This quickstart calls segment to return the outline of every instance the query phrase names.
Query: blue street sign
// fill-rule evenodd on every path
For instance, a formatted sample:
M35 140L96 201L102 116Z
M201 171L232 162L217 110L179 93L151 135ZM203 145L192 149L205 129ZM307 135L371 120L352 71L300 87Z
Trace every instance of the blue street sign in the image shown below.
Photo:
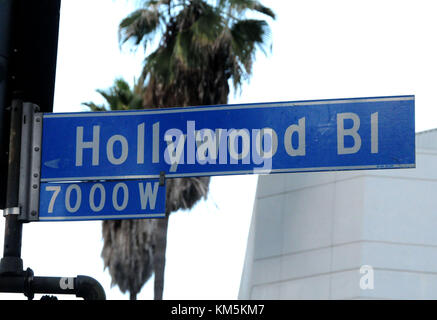
M339 170L409 168L415 167L414 96L384 97L229 105L144 110L134 111L43 114L41 182L109 179L113 180L157 178L162 171L169 177L262 173L272 173Z
M154 218L161 218L165 216L165 185L160 185L159 181L149 180L104 181L65 183L41 183L40 196L39 221L68 221L91 220L121 219Z

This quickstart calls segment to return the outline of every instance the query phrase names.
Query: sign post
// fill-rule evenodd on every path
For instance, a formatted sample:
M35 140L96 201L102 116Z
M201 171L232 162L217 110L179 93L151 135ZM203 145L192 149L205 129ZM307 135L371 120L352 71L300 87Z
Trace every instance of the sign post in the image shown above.
M41 136L24 128L29 118L23 112L30 108L23 108L23 100L38 104L42 112L52 112L53 105L60 8L61 0L43 0L37 1L15 0L0 0L0 171L3 181L0 185L0 207L3 211L5 219L4 249L0 265L0 292L24 293L29 299L33 299L35 293L52 294L74 294L87 300L105 299L105 293L101 285L94 278L83 276L69 278L68 287L64 285L66 278L56 277L36 277L31 269L23 270L23 263L21 257L22 223L31 221L30 216L37 217L37 211L28 209L39 201L39 166L35 167L27 166L28 162L36 166L36 161L28 161L35 155L29 150L36 147L35 140L29 138L33 135L36 138ZM34 191L28 193L28 187ZM27 169L23 171L23 164ZM24 134L23 129L28 135Z
M75 278L47 277L36 277L30 267L23 271L23 263L21 256L22 223L32 221L26 217L33 216L29 212L35 202L40 200L35 194L39 186L39 167L34 165L41 159L37 155L40 150L39 140L41 131L36 130L32 124L39 117L33 117L36 106L30 103L24 103L16 98L13 102L11 109L11 125L9 149L9 160L6 204L7 208L3 210L6 223L3 257L0 261L0 292L23 293L29 300L33 299L35 293L54 294L73 294L86 300L105 300L105 293L102 286L95 279L85 276L79 276ZM35 154L28 152L32 147ZM45 295L42 299L52 299ZM69 285L64 285L67 280Z

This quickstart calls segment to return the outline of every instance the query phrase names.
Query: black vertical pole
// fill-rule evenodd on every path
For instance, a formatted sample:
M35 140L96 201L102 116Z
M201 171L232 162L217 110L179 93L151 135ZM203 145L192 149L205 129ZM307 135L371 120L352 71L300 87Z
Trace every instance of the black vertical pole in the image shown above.
M17 215L20 160L22 101L13 101L15 92L20 92L21 98L40 106L41 112L52 112L54 91L58 37L59 27L60 0L40 0L36 1L20 0L0 0L0 208L6 209L4 256L0 263L0 273L22 271L21 248L22 224ZM10 106L11 110L7 111Z
M8 85L11 55L11 33L13 0L2 0L0 3L0 209L5 207L6 190L7 182L6 183L8 158L7 153L8 148L9 126L9 114L6 110L11 104L9 90L11 86Z
M4 245L3 257L0 263L0 273L21 273L23 270L23 263L21 257L22 222L18 220L18 212L14 212L14 209L18 210L19 202L19 184L20 162L21 140L22 101L18 99L13 101L11 112L11 124L9 146L9 153L8 174L7 185L6 208Z
M62 285L66 278L52 277L34 277L31 269L23 270L23 262L21 258L22 236L22 223L19 219L20 210L19 206L20 162L23 116L23 100L39 106L41 112L52 112L54 92L60 8L61 0L40 0L36 1L22 0L0 0L0 208L4 209L5 219L5 228L3 257L0 261L0 292L24 293L30 300L36 293L73 294L86 300L105 300L105 293L102 287L95 279L85 276L79 276L73 279L72 286L66 287ZM20 97L15 93L20 91Z
M105 299L105 294L103 288L95 279L84 276L75 277L72 287L65 288L61 285L65 278L53 277L34 277L31 269L23 270L23 262L21 258L22 236L22 223L19 219L20 210L19 206L20 162L23 116L23 100L30 102L39 106L41 112L53 112L53 103L58 39L60 6L61 0L40 0L36 1L22 0L0 0L0 208L4 209L5 219L5 228L3 257L0 261L0 292L24 293L29 299L33 298L34 293L45 293L74 294L87 300ZM13 92L21 92L19 96Z

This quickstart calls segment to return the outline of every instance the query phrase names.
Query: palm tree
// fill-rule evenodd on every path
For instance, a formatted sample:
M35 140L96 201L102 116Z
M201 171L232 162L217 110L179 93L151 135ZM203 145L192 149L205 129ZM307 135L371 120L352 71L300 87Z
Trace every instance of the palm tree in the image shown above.
M138 109L142 109L143 105L141 93L142 91L142 85L138 81L134 81L134 89L132 90L127 82L123 78L119 78L114 81L114 85L110 88L106 90L98 89L97 92L105 99L106 103L105 105L97 105L93 102L81 103L91 109L91 111L106 111L110 110L114 111L127 110Z
M113 280L112 284L117 284L123 293L129 291L131 300L136 299L136 295L155 270L155 278L159 279L164 277L164 268L165 264L164 255L158 253L165 252L168 219L140 219L138 220L113 220L103 221L102 228L104 243L102 251L102 256ZM96 90L105 100L105 104L98 105L93 102L82 103L93 111L114 111L139 109L143 108L142 103L142 96L143 86L138 82L134 82L133 91L124 79L119 78L114 81L114 85L110 88L105 90L100 89ZM202 197L206 197L208 190L209 177L202 178L180 179L167 180L166 209L167 214L182 208L189 209ZM161 293L162 299L163 282L156 281L156 293Z
M135 46L142 45L147 48L158 36L160 40L155 50L146 57L139 83L144 85L141 93L144 107L160 108L176 106L227 104L230 89L228 80L232 79L234 88L238 89L251 73L257 48L264 50L269 38L268 24L263 20L246 18L246 13L253 12L275 18L273 11L255 0L146 0L143 7L133 12L120 23L119 34L121 44L131 40ZM123 292L130 291L131 299L135 299L142 286L154 271L155 277L155 299L162 299L164 278L166 243L169 214L180 209L191 209L199 199L207 196L210 177L195 178L169 179L167 183L166 219L153 220L104 221L103 226L104 247L102 253L105 264L109 269L113 283L118 285Z

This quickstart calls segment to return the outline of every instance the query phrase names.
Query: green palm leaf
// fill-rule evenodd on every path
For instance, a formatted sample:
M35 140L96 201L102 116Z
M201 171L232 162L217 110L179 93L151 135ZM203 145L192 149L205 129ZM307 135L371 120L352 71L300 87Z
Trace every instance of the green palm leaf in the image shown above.
M114 81L114 85L108 89L104 90L100 89L96 90L104 99L106 103L102 105L98 105L93 102L86 102L82 104L88 107L92 111L107 111L111 110L114 111L125 110L142 109L142 98L141 94L142 90L138 82L134 82L134 89L132 90L127 82L123 79L119 78Z
M160 15L158 10L139 9L135 11L126 18L122 20L119 26L119 39L122 44L131 39L134 41L134 45L138 45L144 41L144 45L146 45L148 41L153 40L154 37L157 30L160 26Z

